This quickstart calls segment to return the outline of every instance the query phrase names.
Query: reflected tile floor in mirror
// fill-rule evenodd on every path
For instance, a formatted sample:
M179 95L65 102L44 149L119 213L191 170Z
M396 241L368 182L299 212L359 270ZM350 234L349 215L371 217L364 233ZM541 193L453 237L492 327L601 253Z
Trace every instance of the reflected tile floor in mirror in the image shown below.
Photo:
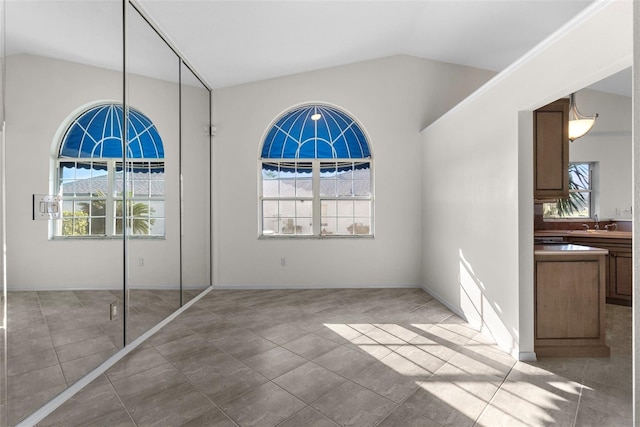
M8 291L8 313L7 358L8 423L14 425L119 350L123 346L122 291ZM177 291L155 290L131 290L129 339L134 339L159 322L178 308L179 298ZM109 315L109 304L116 302L118 315L111 321Z
M308 290L212 291L45 419L40 426L128 425L199 426L428 426L531 426L548 425L571 426L631 426L631 308L607 305L608 335L612 358L548 359L530 363L517 362L423 291L418 289Z

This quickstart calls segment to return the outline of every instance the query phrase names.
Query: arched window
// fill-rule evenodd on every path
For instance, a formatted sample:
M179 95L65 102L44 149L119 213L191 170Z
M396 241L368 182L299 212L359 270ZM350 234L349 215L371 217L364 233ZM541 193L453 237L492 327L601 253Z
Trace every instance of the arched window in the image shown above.
M127 232L134 235L165 236L164 175L164 149L162 140L156 127L146 115L132 108L128 109L126 156L126 163L123 163L122 142L122 126L124 119L122 104L106 103L94 106L83 112L71 122L61 140L57 158L57 183L62 202L63 220L56 225L55 236L114 236L123 234L123 194L126 194ZM126 172L127 180L123 179Z
M277 119L267 133L262 145L261 158L261 236L373 236L373 197L372 158L369 143L361 126L349 115L335 107L321 104L311 104L292 109Z

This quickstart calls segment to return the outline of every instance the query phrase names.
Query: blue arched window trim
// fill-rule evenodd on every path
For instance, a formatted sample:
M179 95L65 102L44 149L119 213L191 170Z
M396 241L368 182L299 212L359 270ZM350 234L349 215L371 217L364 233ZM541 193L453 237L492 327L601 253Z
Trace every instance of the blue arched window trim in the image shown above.
M276 121L267 133L262 148L261 156L263 160L271 159L275 160L314 159L366 159L371 158L371 154L368 141L363 130L355 120L344 112L334 107L325 105L313 104L296 108L286 113ZM271 166L266 161L263 168L275 170L276 166Z
M110 103L95 106L85 111L72 122L63 137L60 145L59 158L122 159L122 126L124 114L122 104ZM157 160L155 167L150 168L154 172L164 172L164 149L162 140L155 125L147 116L135 109L129 108L128 113L126 154L128 159L135 161L143 160L150 162Z

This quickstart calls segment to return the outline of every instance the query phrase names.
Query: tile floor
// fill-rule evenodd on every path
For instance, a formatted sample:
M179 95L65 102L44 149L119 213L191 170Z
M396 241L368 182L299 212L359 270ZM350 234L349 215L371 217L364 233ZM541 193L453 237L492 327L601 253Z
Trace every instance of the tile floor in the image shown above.
M14 425L123 347L123 327L122 316L109 320L109 303L117 302L118 312L122 313L122 291L31 291L25 292L11 291L7 293L8 326L7 343L7 360L8 424ZM130 290L130 314L129 341L134 339L179 308L179 291L161 290ZM191 299L191 291L186 291Z
M631 426L631 308L608 305L610 359L548 359L533 363L516 362L421 289L355 289L329 290L212 291L44 420L41 426L283 426L526 426L552 425L565 426Z

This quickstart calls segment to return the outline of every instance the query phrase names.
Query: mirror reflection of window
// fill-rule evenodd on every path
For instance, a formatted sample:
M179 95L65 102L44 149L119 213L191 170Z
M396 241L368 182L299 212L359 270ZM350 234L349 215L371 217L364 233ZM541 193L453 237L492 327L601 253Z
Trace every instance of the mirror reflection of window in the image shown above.
M130 108L127 114L127 134L126 163L122 163L122 125L124 115L122 105L117 103L103 103L89 108L73 119L62 139L57 159L58 190L62 197L63 219L57 223L54 235L64 237L108 237L122 235L125 229L130 236L165 236L164 175L164 145L156 127L150 119L138 110ZM124 174L129 178L124 188Z

